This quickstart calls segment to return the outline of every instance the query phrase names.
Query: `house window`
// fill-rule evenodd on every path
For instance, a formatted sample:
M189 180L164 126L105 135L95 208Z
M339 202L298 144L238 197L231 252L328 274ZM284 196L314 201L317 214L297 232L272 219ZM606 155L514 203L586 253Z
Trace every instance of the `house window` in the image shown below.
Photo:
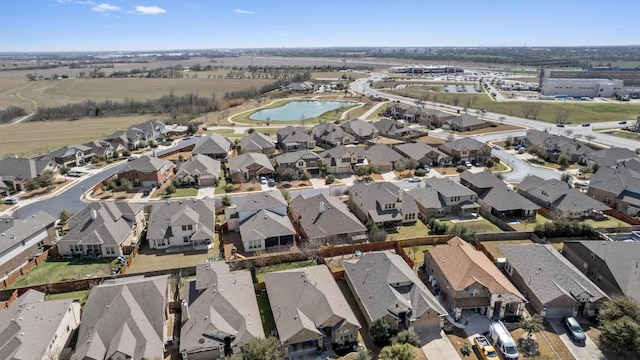
M183 236L183 241L184 243L188 243L189 241L189 236Z
M193 225L189 224L190 225L182 225L182 231L191 231L193 229Z
M159 239L161 240L156 240L156 246L165 246L165 239Z
M262 246L261 241L259 240L250 240L248 243L248 247L250 250L257 249L261 248Z
M112 247L106 247L105 249L105 253L108 255L114 255L115 253L115 249Z
M469 296L472 297L476 297L479 293L479 291L477 289L473 288L472 287L469 291Z
M406 214L405 216L405 220L411 220L415 219L416 214L414 213L410 214Z

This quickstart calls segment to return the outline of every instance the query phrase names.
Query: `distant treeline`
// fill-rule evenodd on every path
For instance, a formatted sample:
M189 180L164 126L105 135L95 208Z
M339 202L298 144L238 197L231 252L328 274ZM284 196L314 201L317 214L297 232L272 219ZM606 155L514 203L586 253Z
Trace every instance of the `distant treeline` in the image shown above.
M19 117L27 115L27 112L23 108L15 106L11 106L4 110L0 110L0 123L6 123L11 121Z

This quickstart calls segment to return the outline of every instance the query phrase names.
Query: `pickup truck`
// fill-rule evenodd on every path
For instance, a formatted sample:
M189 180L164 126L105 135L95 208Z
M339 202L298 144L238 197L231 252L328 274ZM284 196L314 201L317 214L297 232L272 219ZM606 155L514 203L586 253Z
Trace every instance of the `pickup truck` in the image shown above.
M499 360L499 357L497 353L494 348L486 337L481 335L479 335L474 337L474 343L475 349L480 357L484 360Z

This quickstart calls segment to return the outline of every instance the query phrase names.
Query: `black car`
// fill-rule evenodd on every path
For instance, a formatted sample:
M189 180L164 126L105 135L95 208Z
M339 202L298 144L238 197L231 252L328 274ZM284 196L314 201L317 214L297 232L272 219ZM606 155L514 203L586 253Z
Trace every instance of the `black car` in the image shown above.
M557 124L557 127L565 127L565 125L563 124Z
M627 124L627 121L620 121L619 124Z
M582 126L585 127L589 127L590 125L590 123L583 123Z

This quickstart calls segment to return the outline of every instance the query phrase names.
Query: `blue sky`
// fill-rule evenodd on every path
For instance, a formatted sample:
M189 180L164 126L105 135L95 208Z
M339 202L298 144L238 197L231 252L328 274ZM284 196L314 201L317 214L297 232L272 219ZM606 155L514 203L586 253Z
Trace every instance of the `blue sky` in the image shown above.
M412 47L417 46L539 46L640 45L640 26L636 18L640 10L640 1L612 0L558 0L554 1L486 0L279 0L234 1L218 0L0 0L0 52L22 51L106 51L274 47L380 46Z

